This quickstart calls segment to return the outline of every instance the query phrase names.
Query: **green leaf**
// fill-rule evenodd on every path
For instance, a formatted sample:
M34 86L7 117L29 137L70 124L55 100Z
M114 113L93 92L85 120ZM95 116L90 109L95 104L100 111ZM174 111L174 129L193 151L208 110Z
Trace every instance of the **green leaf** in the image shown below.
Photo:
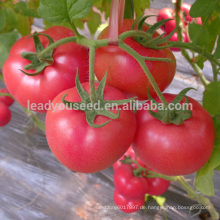
M219 161L220 155L220 144L214 147L212 154L208 162L197 172L196 179L195 184L196 182L196 189L200 191L202 193L209 196L214 196L215 192L214 191L214 186L213 182L214 170L215 168L220 166L220 159Z
M133 19L134 17L134 4L133 0L127 0L125 1L125 5L124 18L127 19Z
M24 2L20 2L15 5L15 10L14 8L15 12L16 12L22 15L30 17L34 17L39 18L39 16L36 10L29 8L28 7L26 3Z
M0 36L0 67L2 67L7 58L9 54L9 52L14 43L16 42L19 36L17 31L13 31L8 33L2 34Z
M134 8L136 16L137 17L139 17L144 14L144 12L146 8L150 8L150 0L134 0Z
M31 23L32 25L31 19L27 17L20 14L15 13L14 15L16 19L17 22L15 27L22 36L26 36L26 35L30 34L31 30Z
M0 32L4 29L6 21L6 18L5 9L3 6L0 11Z
M214 169L216 170L220 170L220 166L219 166Z
M207 45L209 41L209 34L207 30L203 27L202 26L195 23L190 23L189 26L189 33L190 39L193 41L196 37L196 44L200 46L204 46L203 47Z
M40 3L38 10L39 15L44 19L49 22L54 23L63 23L68 22L72 23L74 19L80 19L86 16L89 12L92 6L93 2L93 0L41 0Z
M220 36L218 36L217 45L215 52L214 51L214 56L216 59L220 59Z
M166 198L161 196L152 196L155 200L159 206L163 207L166 200Z
M9 32L16 28L16 27L18 23L16 19L14 11L10 8L5 8L6 18L6 23L5 27L4 32Z
M219 1L217 0L213 0L209 1L205 0L196 0L192 6L191 5L190 16L193 17L197 17L208 16L211 12L215 10L216 4Z
M101 23L101 15L99 13L95 12L92 9L89 14L89 19L87 23L87 25L90 31L91 35L94 35L97 29Z
M212 115L219 115L220 113L220 82L212 82L207 86L203 94L204 94L203 99L203 107Z
M199 171L197 172L196 183L196 189L205 195L210 196L214 196L215 193L213 181L214 172L213 170L211 171L205 175L201 175Z

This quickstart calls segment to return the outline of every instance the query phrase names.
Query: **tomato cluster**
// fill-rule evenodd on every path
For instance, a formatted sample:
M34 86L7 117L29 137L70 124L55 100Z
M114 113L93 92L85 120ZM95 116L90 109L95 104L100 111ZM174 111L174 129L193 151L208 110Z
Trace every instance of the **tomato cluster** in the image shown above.
M8 96L0 96L0 127L2 127L6 125L10 122L11 118L11 112L9 108L9 106L10 106L14 103L14 99ZM0 88L0 93L4 93L9 94L8 90L6 89L8 88L2 88L1 90Z
M44 104L52 101L50 108L47 112L45 124L47 140L50 148L58 160L69 169L80 172L89 173L97 172L107 168L117 161L126 152L130 145L133 145L135 151L141 160L140 164L164 175L181 175L190 174L201 168L208 160L212 152L214 140L214 128L211 116L193 99L189 98L189 103L193 104L192 117L184 121L182 125L170 124L164 124L151 115L148 111L142 108L135 113L131 108L119 111L111 107L103 115L101 109L97 115L93 108L90 114L96 127L91 127L87 121L92 121L84 111L74 109L60 108L65 95L65 101L71 103L79 103L84 99L85 103L91 104L91 85L88 81L89 63L89 52L87 48L74 42L64 44L56 48L53 52L53 63L47 66L36 76L34 69L25 69L31 62L27 59L21 57L21 53L29 51L34 57L36 49L33 38L22 37L12 48L9 57L3 67L3 77L10 92L22 106L27 107L27 103ZM110 45L96 49L94 64L95 74L100 82L103 78L108 68L108 73L105 88L100 96L99 82L94 85L94 89L105 102L111 102L126 99L131 96L136 96L140 99L148 99L148 93L155 98L156 94L148 78L136 59L117 45ZM176 61L172 52L168 49L152 49L144 46L130 36L123 42L143 57L149 57L154 59L144 61L161 91L165 89L171 82L174 76L176 68ZM48 34L55 42L66 37L74 36L73 32L65 27L56 26L51 28L38 35L43 47L48 47L49 41L43 34ZM11 116L7 106L1 102L1 111L5 113L1 115L1 126L7 123ZM121 33L130 30L134 20L126 19L118 32ZM140 193L153 193L153 191L147 191L147 187L153 186L155 183L142 177L137 180L147 183ZM119 166L117 173L124 168L132 178L132 169L135 169L135 165L123 166L118 162L113 166ZM99 39L108 37L108 28L101 33ZM81 88L75 87L77 69ZM169 104L176 96L164 94ZM156 58L168 58L171 62L155 59ZM143 30L148 30L150 26L143 24ZM152 38L160 38L156 31ZM116 184L118 192L126 197L120 189ZM110 121L108 116L110 112L114 119ZM46 112L46 108L41 108L38 112ZM107 124L101 127L97 125ZM24 74L25 70L29 74ZM8 100L6 104L11 104Z
M166 192L170 184L170 181L160 178L146 178L148 168L145 172L142 172L141 176L135 176L133 171L138 168L136 164L132 163L130 165L124 164L119 161L124 159L124 155L120 160L113 164L113 169L115 170L114 177L115 190L114 193L114 200L117 206L124 212L129 213L134 212L140 209L145 203L145 193L153 196L157 196L162 194ZM125 154L125 156L137 161L137 162L141 167L146 168L145 164L137 157L135 157L135 154L131 146Z
M202 21L200 17L196 18L192 18L189 13L190 11L191 5L186 3L183 3L181 7L181 12L182 12L180 16L181 22L183 26L184 30L182 34L183 40L185 42L190 42L190 39L188 35L187 26L190 23L194 22L200 25L202 25ZM160 10L158 14L157 21L159 21L165 19L174 19L165 23L165 25L160 28L166 32L167 33L163 36L166 36L172 32L176 27L175 12L172 8L164 8ZM171 37L169 40L172 41L178 41L178 36L176 31ZM171 48L172 51L180 51L180 49L178 48Z

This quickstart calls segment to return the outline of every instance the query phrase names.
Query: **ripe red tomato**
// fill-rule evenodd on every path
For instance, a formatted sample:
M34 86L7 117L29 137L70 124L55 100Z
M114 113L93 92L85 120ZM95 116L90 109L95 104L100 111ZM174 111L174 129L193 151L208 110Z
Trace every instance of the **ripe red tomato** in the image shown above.
M34 70L26 71L23 67L31 62L20 56L22 52L32 51L35 52L35 47L33 38L23 37L15 43L11 49L9 56L3 67L3 76L8 89L13 96L23 107L28 108L28 100L30 104L35 103L44 105L55 98L58 94L64 90L75 86L75 78L78 67L79 71L79 77L81 82L88 81L88 77L89 67L88 62L89 58L88 53L88 49L78 45L75 43L69 43L61 45L54 50L53 56L54 62L52 65L48 66L37 76L27 76L18 69L20 69L30 73L34 73ZM54 26L42 32L51 36L54 41L56 41L66 37L69 37L74 35L73 31L65 27L59 26ZM46 47L50 41L44 36L39 36L43 46ZM39 112L46 112L46 108L38 109Z
M0 127L2 127L6 125L10 122L11 118L11 112L7 105L5 103L1 102L0 103Z
M149 190L148 194L154 196L158 196L163 194L168 190L170 183L170 181L160 178L149 178L147 179L149 186Z
M148 98L148 88L151 95L155 96L156 94L143 70L136 60L130 55L117 46L111 45L99 48L96 50L95 63L95 72L97 77L99 81L103 78L108 68L107 84L120 90L126 94L130 97L138 96L139 99L143 100ZM168 85L172 82L175 73L176 67L176 61L174 56L169 49L155 50L144 47L140 44L130 37L123 41L127 44L140 54L140 55L149 57L170 58L174 63L167 62L153 61L145 61L150 71L157 83L159 87L162 91L166 89ZM125 19L122 28L118 31L121 33L130 30L132 25L134 21L130 19ZM108 37L108 32L109 28L108 27L101 33L100 38L102 39ZM146 24L143 29L146 30L149 28ZM154 37L158 36L157 32Z
M133 161L134 159L135 161L135 155L134 151L132 147L129 147L129 148L123 156L117 161L113 164L113 169L115 170L120 166L123 164L120 160L124 160L125 158L124 156L128 157L129 155ZM144 163L143 164L143 160L142 162L138 156L136 159L140 166L141 165L142 167L146 167ZM136 164L132 163L131 165L133 169L134 167L134 169L138 168Z
M114 181L115 187L118 191L120 194L129 199L139 199L144 197L146 193L150 192L149 191L149 187L147 179L144 177L140 177L134 176L132 166L125 164L123 164L115 170L114 177Z
M207 162L211 155L214 143L214 125L211 117L205 109L195 100L189 97L189 102L192 106L192 117L184 121L182 125L178 126L173 124L165 125L160 121L151 116L147 110L138 110L136 115L137 121L137 129L133 145L135 152L146 165L146 166L151 168L156 172L166 175L185 175L190 174L198 170ZM169 94L164 94L165 99L170 103L177 95ZM185 97L182 101L184 101Z
M167 22L166 22L164 26L161 26L161 29L168 33L168 34L172 32L175 29L176 25L176 21L174 15L174 10L170 8L164 8L160 10L158 14L157 21L159 21L165 19L174 19L172 20L171 20Z
M132 143L136 129L136 121L133 111L122 109L120 112L120 118L113 120L103 127L97 128L90 127L86 121L86 116L84 112L77 110L71 110L58 108L54 111L53 108L47 112L45 125L46 127L46 135L49 146L56 157L62 164L70 169L78 172L89 173L97 172L107 168L119 159L126 151ZM52 104L59 106L62 102L62 98L64 94L69 94L66 98L67 101L76 102L82 101L75 86L74 88L63 91L53 100ZM105 87L104 98L106 100L119 100L127 98L123 93L116 89L108 86ZM98 115L95 119L95 124L102 124L109 120L107 117ZM82 86L89 94L89 83L83 83ZM117 115L118 110L110 110ZM96 84L97 89L98 84Z
M10 106L14 103L14 99L8 96L0 96L0 102L2 102L9 106ZM8 88L2 88L1 90L0 88L0 93L8 93L10 92L6 89Z
M118 189L115 189L114 194L114 201L116 205L117 205L120 210L126 213L130 213L138 211L143 205L144 207L145 202L145 198L143 197L139 199L135 200L131 200L126 198L120 194L117 190Z
M193 22L195 22L200 25L202 25L202 22L201 17L196 18L192 18L189 13L191 8L191 5L186 3L183 3L181 7L181 10L184 14L185 25L186 24Z

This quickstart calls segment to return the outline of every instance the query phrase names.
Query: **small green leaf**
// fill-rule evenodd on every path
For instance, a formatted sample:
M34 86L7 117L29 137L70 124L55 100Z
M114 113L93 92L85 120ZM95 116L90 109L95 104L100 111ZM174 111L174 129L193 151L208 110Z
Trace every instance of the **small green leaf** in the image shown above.
M34 17L39 18L39 16L36 10L29 8L28 7L26 3L24 2L18 2L15 6L14 11L15 9L16 13L18 13L22 15L30 17Z
M166 198L161 196L152 196L155 200L159 206L163 207L166 200Z
M203 193L204 194L210 196L214 196L214 186L213 182L214 170L215 168L220 166L220 159L219 161L220 155L220 144L214 147L212 154L208 162L197 172L196 179L195 184L196 182L196 189Z
M218 36L217 45L215 52L214 51L214 56L216 59L220 59L220 36Z
M4 7L3 6L0 10L0 32L4 29L6 21L6 16Z
M198 17L207 16L215 9L216 5L216 2L217 4L218 0L213 0L209 1L205 0L196 0L192 6L191 5L190 16L193 17Z
M134 0L125 0L125 4L124 17L126 19L133 19L134 17Z
M49 22L56 23L63 23L68 22L72 23L74 19L80 19L86 16L89 12L92 6L93 2L93 0L41 0L40 3L38 10L39 15L44 19Z
M146 8L150 8L150 0L134 0L134 8L136 16L136 18L137 18L144 14Z
M7 58L9 54L9 52L14 43L16 42L19 36L17 31L13 31L8 33L2 34L0 36L0 58L1 56L0 61L0 67L2 67Z
M26 36L26 35L30 34L31 30L31 24L33 23L30 23L30 18L27 17L17 13L14 14L14 15L16 19L17 23L15 27L22 36Z
M93 35L97 32L96 31L101 23L101 15L99 13L95 12L92 10L91 10L88 16L89 18L88 23L87 21L87 25L90 31L91 35Z
M211 82L206 88L204 92L203 101L203 107L212 115L216 115L220 114L220 82Z
M209 41L209 34L207 30L205 28L198 24L194 23L190 23L189 26L189 33L190 39L193 41L196 37L196 44L200 46L204 46L203 47L207 45Z
M220 170L220 166L219 166L214 169L216 170Z
M196 189L205 195L210 196L214 196L215 193L213 181L214 172L213 170L211 171L205 175L201 175L199 172L197 173L196 184Z

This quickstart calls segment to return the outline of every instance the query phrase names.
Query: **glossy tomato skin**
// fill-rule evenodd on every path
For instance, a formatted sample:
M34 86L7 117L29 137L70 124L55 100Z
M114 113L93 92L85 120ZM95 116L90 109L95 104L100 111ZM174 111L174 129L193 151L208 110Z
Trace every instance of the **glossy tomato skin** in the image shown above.
M127 151L133 140L136 128L136 120L133 111L129 110L120 110L120 118L113 120L103 127L99 128L92 128L86 121L86 116L84 112L76 110L66 110L57 109L53 114L53 108L47 112L45 124L47 140L51 150L59 161L65 166L70 169L78 172L89 173L97 172L107 168L115 162ZM69 94L66 98L67 101L76 102L82 101L75 86L74 88L63 91L53 100L54 105L56 104L62 103L62 98L64 94ZM116 89L108 86L105 87L104 98L106 100L117 100L125 99L126 97L123 93ZM102 124L109 120L109 119L103 116L97 116L95 120L95 124ZM89 83L83 83L82 86L89 94ZM111 110L116 114L118 110Z
M143 205L144 207L145 202L145 198L143 197L139 199L135 200L131 200L126 198L120 194L117 190L118 189L115 189L114 194L114 201L116 205L117 205L120 210L126 213L130 213L138 211Z
M11 118L11 112L7 105L5 103L1 102L0 103L0 127L2 127L6 125L10 122Z
M0 102L2 102L6 104L7 106L11 106L14 102L14 99L8 96L0 96ZM6 88L2 88L1 90L0 88L0 93L9 93L8 89Z
M192 105L192 117L179 126L172 124L166 125L151 116L147 110L138 110L136 115L137 121L137 129L134 141L132 145L136 153L145 164L156 172L166 175L185 175L193 173L199 169L207 162L211 155L214 143L214 127L212 119L206 110L195 100L189 97L189 101ZM164 94L165 99L170 103L176 95L170 94Z
M78 45L75 43L68 43L60 46L55 49L53 55L54 63L43 70L42 73L36 76L28 76L21 72L19 69L23 70L29 73L35 72L35 70L26 71L23 67L31 62L20 56L22 52L35 52L35 47L33 38L27 39L27 35L16 42L11 49L9 56L3 67L3 76L8 89L13 96L22 106L26 108L28 107L28 103L45 104L54 99L58 94L64 90L75 86L75 78L78 67L79 71L79 77L81 82L85 82L88 81L89 66L88 63L89 58L88 49ZM42 32L51 36L54 42L66 37L74 36L74 33L68 28L60 26L54 26ZM39 36L40 40L45 48L48 44L48 39L44 36ZM46 112L46 108L37 110L40 112Z
M147 192L148 194L149 190L149 185L147 179L144 177L140 177L134 176L132 166L125 164L123 164L115 170L114 177L114 181L115 187L118 191L120 194L129 199L139 199L144 197Z
M149 193L147 194L154 196L158 196L163 194L168 190L170 183L170 181L160 178L149 178L147 179L149 186Z
M148 87L151 96L155 96L156 94L143 70L137 61L130 55L117 46L111 45L96 49L95 64L95 72L97 77L99 81L103 78L108 68L107 84L120 90L125 93L128 97L132 97L137 96L140 100L144 100L148 98ZM145 61L150 71L157 83L159 87L163 92L172 81L175 73L176 67L176 61L174 56L169 49L155 50L144 47L137 42L131 38L127 38L124 42L127 44L141 55L149 57L170 58L174 63L167 62L153 61ZM134 21L130 19L125 19L122 28L118 31L121 33L130 30L133 22ZM108 38L108 27L101 33L100 38ZM148 25L144 25L144 30L148 29ZM158 36L157 32L154 37Z
M176 21L174 17L174 10L170 8L164 8L160 10L158 14L157 21L159 22L160 20L167 19L174 19L169 21L167 22L166 22L164 26L161 26L161 29L168 33L168 34L172 32L175 29L176 25Z
M129 147L129 148L123 156L117 161L113 164L113 169L115 170L120 166L123 164L120 160L124 160L126 155L126 157L129 157L130 156L132 160L135 160L135 155L134 151L132 147ZM143 164L143 160L142 162L138 156L136 159L140 166L141 165L142 167L146 167L144 163ZM138 168L136 164L133 163L131 164L132 168L136 169Z

